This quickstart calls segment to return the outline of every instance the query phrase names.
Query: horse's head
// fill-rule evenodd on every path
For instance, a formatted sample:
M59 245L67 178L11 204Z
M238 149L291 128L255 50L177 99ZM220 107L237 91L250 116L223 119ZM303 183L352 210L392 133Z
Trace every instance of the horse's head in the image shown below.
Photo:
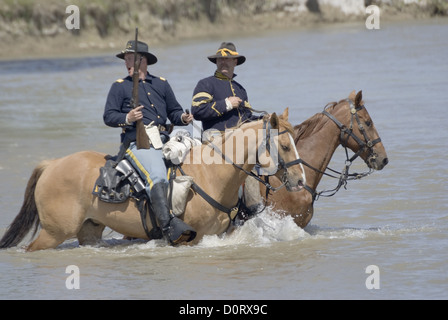
M357 93L353 90L348 99L340 101L339 103L333 105L332 111L327 109L323 111L341 129L340 142L343 146L352 150L356 154L349 160L353 161L359 155L371 169L380 170L384 168L388 163L388 158L384 146L371 118L362 100L362 90Z
M275 175L285 184L288 191L296 191L301 190L306 183L305 173L297 150L293 138L293 129L291 125L288 121L288 108L286 108L282 115L278 116L274 113L270 115L266 115L263 120L264 128L266 131L265 139L263 140L267 150L273 162L269 162L269 166L274 166L276 171Z

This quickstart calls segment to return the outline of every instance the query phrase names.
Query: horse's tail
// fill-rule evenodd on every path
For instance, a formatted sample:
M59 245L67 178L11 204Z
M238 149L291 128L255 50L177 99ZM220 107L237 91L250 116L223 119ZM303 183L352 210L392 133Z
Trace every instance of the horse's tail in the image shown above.
M48 161L43 161L35 168L29 180L25 191L24 200L20 211L5 233L0 241L0 249L9 248L19 244L34 226L33 238L38 229L40 221L39 218L35 200L35 189L38 181L41 175L50 162Z

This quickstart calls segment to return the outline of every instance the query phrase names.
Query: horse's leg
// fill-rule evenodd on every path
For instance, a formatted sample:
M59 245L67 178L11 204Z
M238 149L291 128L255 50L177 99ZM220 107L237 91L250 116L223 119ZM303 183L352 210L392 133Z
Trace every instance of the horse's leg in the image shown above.
M61 207L54 211L44 210L39 210L39 214L42 228L37 238L27 247L27 251L33 251L54 248L68 239L75 237L78 233L83 223L84 217L81 211L77 210L69 211Z
M97 223L90 219L87 219L83 224L77 235L78 240L80 245L94 245L98 243L99 243L102 238L102 234L105 228L105 225L98 223Z
M64 236L58 235L53 235L48 232L44 229L41 229L38 236L32 243L27 246L26 250L29 251L34 251L55 248L60 244L66 239Z
M41 226L41 230L36 240L31 243L27 249L28 251L32 251L51 248L55 248L66 240L74 237L77 235L86 219L86 212L83 206L79 201L77 195L72 193L68 194L62 191L62 188L59 188L60 192L57 197L54 194L54 189L46 187L43 180L38 186L35 193L36 203L38 209Z
M68 230L63 230L59 229L52 232L50 232L42 228L37 238L27 247L26 251L33 251L47 249L56 247L67 239L72 237L75 233ZM77 235L80 245L92 245L97 243L101 239L103 230L104 230L105 226L101 224L95 224L92 220L88 219L83 224Z

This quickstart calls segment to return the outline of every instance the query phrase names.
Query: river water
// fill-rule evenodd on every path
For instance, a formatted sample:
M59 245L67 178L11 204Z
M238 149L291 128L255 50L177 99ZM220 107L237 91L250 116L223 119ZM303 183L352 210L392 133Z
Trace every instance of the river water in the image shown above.
M68 241L56 249L32 253L16 248L0 251L0 299L448 299L448 224L447 183L448 119L446 104L448 100L448 22L434 20L429 22L381 23L381 30L367 30L363 23L320 27L308 30L276 32L233 38L239 52L247 56L247 63L236 68L237 80L246 87L253 107L281 113L285 107L290 107L290 121L295 125L321 111L326 103L345 98L353 90L363 90L364 100L386 148L390 162L385 168L359 181L352 181L333 198L320 198L315 205L315 217L303 231L288 218L280 218L270 209L228 237L209 236L195 247L171 247L161 240L144 243L123 241L119 235L106 228L104 247L79 247L75 240ZM12 61L0 61L0 150L0 236L20 210L27 179L39 161L89 149L115 154L119 141L119 129L107 128L101 120L106 96L112 82L125 75L124 64L111 55L63 59ZM199 79L213 74L215 68L205 57L215 52L223 38L153 48L152 52L159 57L159 63L150 68L151 73L167 78L184 108L189 107L193 89ZM66 267L74 265L79 269L79 289L68 289L66 283L72 274ZM339 149L330 164L334 169L342 169L345 157ZM318 189L334 187L335 181L325 178ZM366 165L357 160L354 166L356 170L364 170ZM374 265L374 273L365 270Z

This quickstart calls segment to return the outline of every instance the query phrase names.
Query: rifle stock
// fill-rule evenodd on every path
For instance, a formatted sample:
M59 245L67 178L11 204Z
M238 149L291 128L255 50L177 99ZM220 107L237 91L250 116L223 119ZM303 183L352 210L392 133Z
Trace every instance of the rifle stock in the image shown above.
M134 55L134 69L132 78L133 82L132 101L133 99L133 110L139 106L138 95L139 77L140 59L138 59L137 47L138 37L138 29L137 27L135 32ZM150 145L148 136L146 132L144 124L142 120L136 120L136 143L137 149L150 149Z

